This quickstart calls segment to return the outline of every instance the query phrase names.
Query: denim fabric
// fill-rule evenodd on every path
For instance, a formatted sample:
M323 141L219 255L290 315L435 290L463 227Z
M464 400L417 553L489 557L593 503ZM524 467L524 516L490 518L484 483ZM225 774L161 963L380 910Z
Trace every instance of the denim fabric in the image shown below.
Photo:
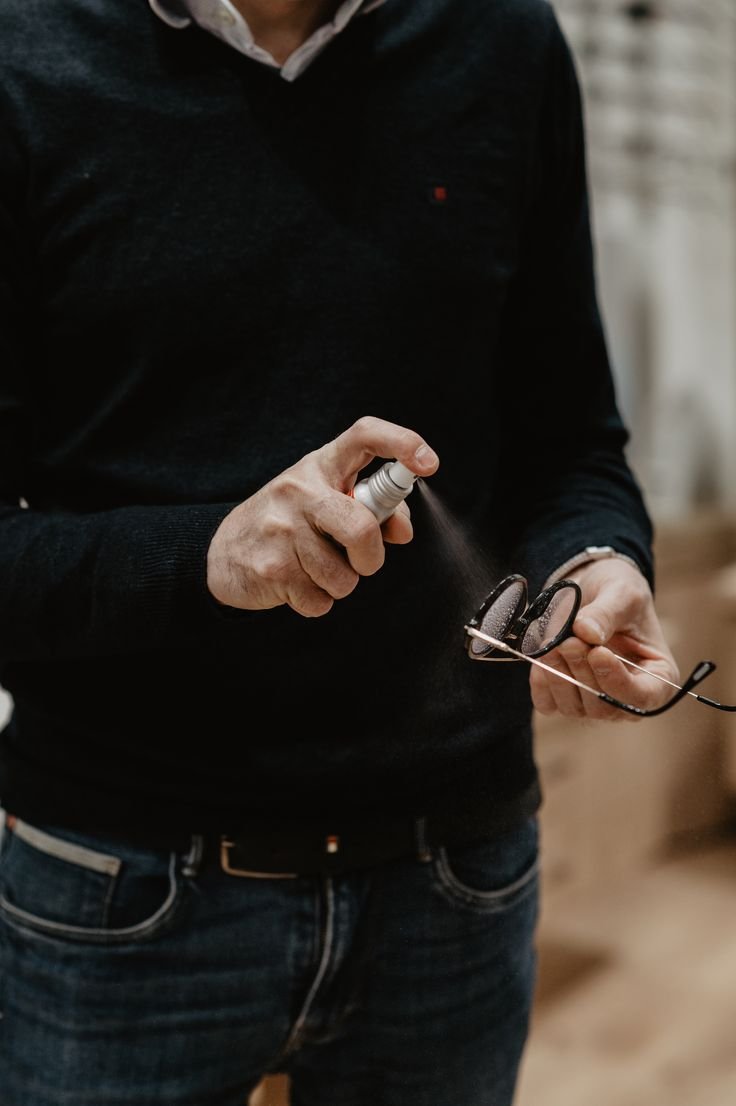
M341 877L239 878L223 874L214 851L202 860L129 846L102 837L22 824L4 833L0 863L0 1100L3 1106L243 1106L265 1072L283 1071L291 1076L294 1106L510 1106L526 1036L535 976L534 936L538 912L537 823L534 817L494 841L447 849Z

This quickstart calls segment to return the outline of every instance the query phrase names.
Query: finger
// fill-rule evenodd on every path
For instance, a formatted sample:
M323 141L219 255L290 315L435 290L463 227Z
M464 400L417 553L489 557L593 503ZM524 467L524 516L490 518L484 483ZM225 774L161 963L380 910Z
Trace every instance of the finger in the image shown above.
M587 647L571 638L552 653L544 657L544 662L561 675L556 677L551 673L545 675L548 682L542 695L547 695L553 704L551 710L567 717L596 720L618 720L623 717L634 717L607 703L596 694L599 689L595 676L587 664ZM579 687L569 681L567 675L585 686ZM543 703L546 713L550 713L549 702L545 699Z
M305 572L301 577L296 577L292 579L287 590L286 602L288 606L301 616L311 618L320 617L328 613L334 605L334 600L327 592L313 584Z
M580 701L585 717L598 720L620 720L622 716L633 717L600 699L594 692L604 690L601 686L596 673L590 663L590 655L592 651L585 643L576 638L569 638L558 647L558 651L572 676L581 683L592 689L592 692L580 689Z
M666 679L677 683L681 682L681 675L677 663L662 636L657 644L651 644L624 633L615 633L606 644L607 648L624 660L629 660L651 672L660 675Z
M589 663L596 680L603 691L615 698L645 710L656 708L666 701L674 692L672 688L644 672L631 668L621 661L607 647L600 647L590 650Z
M583 716L585 712L581 698L582 692L565 678L557 677L551 673L545 673L548 683L548 689L554 703L554 709L563 716L579 718ZM564 676L572 676L571 672L558 649L543 658L545 665Z
M309 574L302 566L296 552L295 545L291 545L288 555L282 558L272 557L269 563L262 563L257 577L267 583L266 596L278 596L277 603L263 601L264 608L285 603L297 613L305 617L319 617L329 612L334 604L334 600L324 589L314 582Z
M359 580L359 575L349 563L344 553L323 536L314 532L308 525L304 525L295 535L295 550L301 568L311 582L333 599L343 599L353 591Z
M556 677L549 676L534 666L531 666L530 679L530 688L533 706L541 715L553 715L556 711L555 701L548 684Z
M330 492L315 504L310 511L309 520L314 528L316 541L323 535L328 535L344 553L345 563L361 576L372 575L382 567L385 559L385 549L381 528L372 512L361 503L339 492ZM302 541L308 546L308 535L302 535Z
M381 526L383 541L389 544L407 544L413 539L413 528L410 511L406 503L402 502Z
M651 608L652 601L651 592L645 578L633 570L629 572L606 578L596 591L592 599L580 607L573 626L574 634L592 646L606 644L615 632L639 625L642 619Z
M418 476L428 476L435 472L439 465L439 459L436 454L420 435L408 428L371 416L364 416L325 447L331 464L334 468L333 480L350 478L377 457L397 459Z

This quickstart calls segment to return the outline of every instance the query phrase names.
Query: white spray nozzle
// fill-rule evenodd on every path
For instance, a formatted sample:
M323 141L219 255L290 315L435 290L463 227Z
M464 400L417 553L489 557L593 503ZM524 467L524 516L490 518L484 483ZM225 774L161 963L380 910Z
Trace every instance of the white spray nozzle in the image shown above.
M404 465L400 462L396 461L388 466L387 474L396 486L403 489L410 490L417 479L416 475Z

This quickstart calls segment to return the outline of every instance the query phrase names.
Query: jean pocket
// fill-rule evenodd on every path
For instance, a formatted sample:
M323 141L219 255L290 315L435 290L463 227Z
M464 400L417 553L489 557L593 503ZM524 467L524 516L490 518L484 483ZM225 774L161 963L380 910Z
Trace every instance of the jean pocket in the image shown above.
M534 891L538 884L539 854L538 825L536 817L532 816L512 829L494 838L457 846L442 847L436 850L433 865L435 884L444 896L456 904L492 913L506 910Z
M112 943L150 938L171 920L179 901L180 893L176 853L170 856L139 850L101 848L95 837L33 826L14 819L5 831L0 856L0 916L11 925L63 939L101 943Z

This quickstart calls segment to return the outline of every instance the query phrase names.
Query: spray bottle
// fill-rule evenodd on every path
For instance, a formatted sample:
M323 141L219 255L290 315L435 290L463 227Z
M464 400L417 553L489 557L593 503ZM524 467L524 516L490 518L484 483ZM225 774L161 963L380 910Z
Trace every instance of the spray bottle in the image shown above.
M409 495L417 479L416 475L399 461L388 461L369 476L358 482L352 492L353 496L370 509L380 523L384 522L395 510L398 505Z

